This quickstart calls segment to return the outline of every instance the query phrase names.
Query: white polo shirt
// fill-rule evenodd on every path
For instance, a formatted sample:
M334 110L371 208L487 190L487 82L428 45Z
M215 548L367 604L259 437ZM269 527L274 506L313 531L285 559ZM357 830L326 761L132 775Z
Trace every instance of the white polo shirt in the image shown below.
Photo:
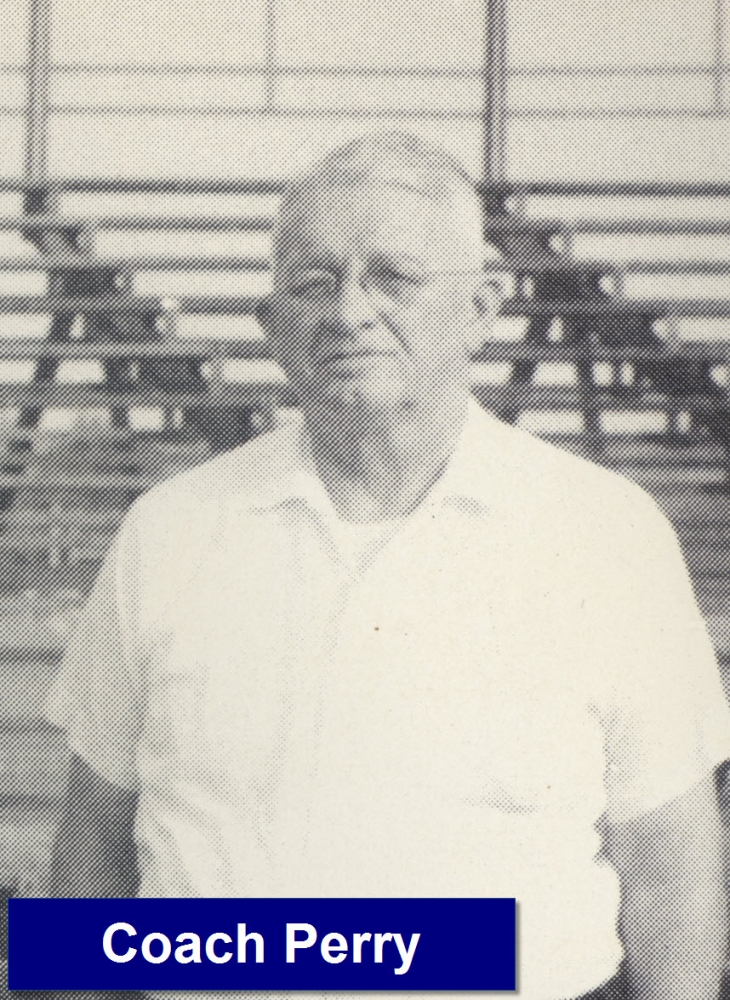
M536 1000L574 997L612 976L622 956L616 929L619 895L617 876L601 854L598 820L626 821L681 795L730 754L730 723L713 654L673 532L650 498L631 483L496 420L474 405L446 472L414 515L382 534L357 563L339 552L334 509L314 470L302 425L286 426L156 487L134 505L103 567L51 695L48 718L67 729L71 748L110 782L140 792L136 831L141 871L140 896L516 896L520 907L519 996Z

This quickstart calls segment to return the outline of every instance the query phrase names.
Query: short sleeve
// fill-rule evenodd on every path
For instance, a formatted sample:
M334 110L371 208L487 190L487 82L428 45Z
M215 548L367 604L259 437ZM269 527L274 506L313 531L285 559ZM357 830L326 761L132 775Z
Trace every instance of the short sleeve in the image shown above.
M625 822L661 806L687 791L730 755L730 714L713 648L694 596L692 585L675 532L665 518L652 506L633 521L627 547L618 547L613 561L603 568L608 583L604 595L607 613L597 648L609 681L602 717L607 760L606 777L609 822Z
M123 532L111 546L88 600L71 634L59 672L50 690L45 709L47 720L65 730L71 750L85 760L99 775L117 786L131 790L136 788L135 757L141 718L139 693L128 655L120 587L122 555L125 547Z

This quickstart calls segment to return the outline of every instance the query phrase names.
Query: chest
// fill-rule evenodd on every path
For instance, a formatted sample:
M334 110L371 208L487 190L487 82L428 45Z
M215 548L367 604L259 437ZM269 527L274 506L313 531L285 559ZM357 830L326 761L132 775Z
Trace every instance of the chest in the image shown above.
M147 737L160 755L206 765L212 774L228 773L244 783L276 782L295 761L301 781L316 769L325 783L344 786L355 799L376 801L386 776L389 796L439 796L517 811L543 807L582 785L580 772L600 766L600 736L587 709L581 677L579 632L560 580L560 562L547 547L526 546L518 537L453 517L396 537L360 578L344 572L315 535L264 528L244 543L213 543L189 585L170 606L152 644L148 685Z

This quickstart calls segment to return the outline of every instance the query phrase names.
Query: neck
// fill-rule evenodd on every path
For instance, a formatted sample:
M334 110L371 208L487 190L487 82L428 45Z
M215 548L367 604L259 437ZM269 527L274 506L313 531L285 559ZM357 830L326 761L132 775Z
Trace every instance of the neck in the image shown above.
M453 450L466 418L468 393L459 389L416 403L389 408L348 407L334 412L330 409L306 408L305 415L313 443L314 456L318 471L340 516L348 520L366 521L406 515L414 509L442 472Z

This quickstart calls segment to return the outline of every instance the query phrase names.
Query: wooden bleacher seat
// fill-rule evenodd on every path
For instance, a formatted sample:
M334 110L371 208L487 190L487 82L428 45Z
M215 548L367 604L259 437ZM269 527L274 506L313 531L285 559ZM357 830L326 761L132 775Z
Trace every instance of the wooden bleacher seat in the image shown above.
M269 427L294 402L268 355L252 310L267 289L271 221L278 197L278 185L241 185L239 190L114 191L112 184L58 192L58 213L0 217L0 761L0 884L6 891L41 892L45 883L50 845L64 784L65 753L59 735L41 722L40 710L75 614L86 596L104 553L130 502L155 482ZM730 675L730 488L728 481L730 297L721 280L730 265L730 216L722 208L729 192L618 191L609 197L590 190L505 189L487 192L489 237L502 247L514 290L492 335L474 360L474 392L483 404L502 416L634 479L650 490L676 525L726 677Z

